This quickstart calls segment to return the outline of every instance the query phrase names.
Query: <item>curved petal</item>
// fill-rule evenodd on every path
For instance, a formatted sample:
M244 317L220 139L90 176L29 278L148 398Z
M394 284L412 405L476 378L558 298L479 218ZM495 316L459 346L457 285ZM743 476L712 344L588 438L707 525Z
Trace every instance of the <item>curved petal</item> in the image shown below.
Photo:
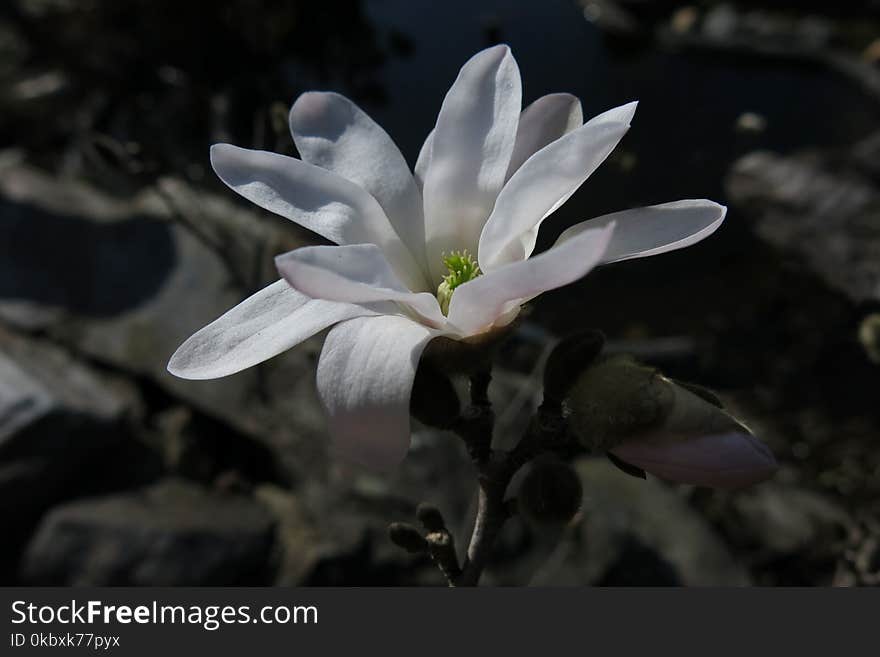
M312 299L293 289L282 279L257 292L187 339L172 356L167 367L170 373L185 379L211 379L230 375L266 360L290 348L335 323L363 315L376 314L373 310L360 306Z
M244 197L263 208L287 218L339 244L372 243L380 246L400 276L414 289L427 289L422 271L389 222L378 202L360 186L326 170L294 158L268 152L244 149L227 144L218 144L211 147L211 162L216 173L226 185Z
M490 213L503 183L514 145L521 106L521 83L518 67L507 46L496 46L479 52L465 64L445 98L438 117L431 149L431 156L423 190L426 227L426 254L434 282L438 283L445 272L441 259L443 252L466 249L475 254L482 228Z
M454 290L449 307L449 322L465 335L473 335L489 329L498 318L509 312L514 305L519 305L543 292L569 284L585 275L599 263L612 236L615 225L611 224L595 230L586 231L566 243L526 260L508 264L466 283Z
M611 450L613 454L623 460L663 479L687 484L719 488L738 488L754 484L769 478L777 469L776 459L766 445L748 433L734 432L720 435L708 436L666 444L655 444L639 441L624 443Z
M617 227L601 264L655 255L689 246L711 235L722 223L726 215L726 207L705 199L679 201L618 212L576 224L562 233L554 245L560 245L584 231L612 223Z
M566 93L547 94L536 100L521 112L514 146L504 182L533 154L551 142L579 127L584 123L580 100L576 97ZM414 170L414 177L421 191L430 163L434 130L431 130L419 153Z
M432 154L433 140L435 131L432 129L422 146L418 155L414 170L414 178L420 190L423 190L424 182L430 163Z
M583 115L580 101L577 97L567 93L555 93L540 97L523 110L520 116L515 144L506 175L506 180L510 178L529 157L557 139L583 125Z
M505 183L521 165L533 154L551 142L579 127L584 123L580 100L571 94L563 93L554 93L538 98L522 111L519 118L515 142L505 179ZM421 190L430 162L434 130L431 130L419 153L414 170L416 183Z
M424 244L424 223L421 195L406 161L389 135L353 102L341 95L330 92L308 92L299 97L290 111L289 124L297 148L304 161L331 171L361 186L377 200L397 233L421 266L425 267Z
M629 128L637 103L633 102L610 110L594 118L579 128L558 139L533 155L517 170L499 194L495 207L484 228L480 239L478 259L483 270L489 271L502 265L527 258L533 252L540 223L571 196L608 156Z
M422 325L397 315L355 319L337 325L327 336L317 369L317 384L320 397L329 415L329 425L333 450L344 458L378 470L391 470L404 458L410 442L410 420L409 403L413 380L423 348L436 333Z
M435 296L428 293L412 293L396 276L380 249L374 245L364 245L304 247L276 257L276 265L281 275L291 286L313 298L344 302L363 303L382 301L393 301L405 304L434 326L442 326L446 322Z

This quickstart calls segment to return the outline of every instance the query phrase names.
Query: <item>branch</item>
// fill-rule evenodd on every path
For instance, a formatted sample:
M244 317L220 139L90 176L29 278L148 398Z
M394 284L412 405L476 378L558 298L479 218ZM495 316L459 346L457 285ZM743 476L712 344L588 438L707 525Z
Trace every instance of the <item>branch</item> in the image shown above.
M428 554L444 575L450 586L474 586L478 584L500 532L515 507L505 496L514 475L526 464L547 450L563 456L570 455L574 445L563 417L561 403L555 395L548 395L533 417L524 435L511 451L493 450L491 445L495 417L487 394L492 372L485 370L472 375L470 381L470 404L452 423L450 428L462 438L476 468L479 486L477 514L464 562L460 567L453 538L437 508L425 505L419 505L417 516L427 532L424 536L414 527L395 522L391 527L391 540L408 551Z

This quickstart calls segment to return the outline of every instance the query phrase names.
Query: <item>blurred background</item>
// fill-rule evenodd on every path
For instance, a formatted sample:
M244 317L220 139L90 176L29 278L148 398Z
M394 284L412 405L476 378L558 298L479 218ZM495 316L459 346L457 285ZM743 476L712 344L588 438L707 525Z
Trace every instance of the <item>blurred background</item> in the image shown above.
M633 353L673 376L712 387L772 448L782 465L775 479L741 493L715 492L629 478L600 457L577 461L586 495L578 521L551 536L510 521L486 577L486 583L578 585L876 585L880 580L880 4L875 0L732 2L541 0L528 1L254 0L197 3L163 0L5 0L0 9L0 583L89 584L442 585L434 566L390 545L385 531L390 520L410 521L420 500L439 505L463 542L474 510L474 473L458 438L415 425L411 453L396 477L377 477L327 460L325 426L313 383L321 336L256 368L219 381L185 382L165 373L167 358L186 337L276 277L272 256L319 239L225 190L209 168L208 147L220 141L295 155L285 119L291 102L306 89L336 90L354 99L388 131L412 164L459 66L475 51L500 41L510 44L522 70L525 102L562 90L581 97L587 117L636 98L641 103L632 129L610 159L542 228L539 251L572 223L610 211L685 198L710 198L729 205L728 219L713 237L685 251L606 267L576 284L540 297L501 353L492 386L499 442L513 438L540 398L540 366L557 338L593 326L609 335L609 350Z

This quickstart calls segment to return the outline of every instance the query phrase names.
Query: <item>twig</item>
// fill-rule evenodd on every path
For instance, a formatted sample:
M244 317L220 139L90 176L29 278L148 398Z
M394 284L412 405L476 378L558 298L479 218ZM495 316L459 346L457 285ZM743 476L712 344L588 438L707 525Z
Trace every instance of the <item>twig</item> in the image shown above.
M487 371L471 378L471 405L453 428L465 441L477 471L479 487L476 519L460 576L451 581L454 586L477 586L499 534L514 508L505 497L511 480L521 467L545 451L565 451L571 446L559 404L546 400L538 410L524 435L511 451L491 450L491 442L494 419L488 401L487 388L492 376Z
M520 468L542 453L549 451L564 455L571 451L573 443L567 431L560 402L552 398L546 398L533 417L524 435L512 450L507 451L491 449L495 417L487 394L492 374L487 370L470 376L470 404L452 424L451 429L463 439L476 469L479 487L477 512L465 559L460 567L452 534L448 529L439 510L432 506L420 505L416 514L427 532L423 538L415 528L395 522L391 528L391 540L407 550L428 553L451 587L474 586L478 584L497 539L506 521L515 511L515 502L505 497L511 481Z

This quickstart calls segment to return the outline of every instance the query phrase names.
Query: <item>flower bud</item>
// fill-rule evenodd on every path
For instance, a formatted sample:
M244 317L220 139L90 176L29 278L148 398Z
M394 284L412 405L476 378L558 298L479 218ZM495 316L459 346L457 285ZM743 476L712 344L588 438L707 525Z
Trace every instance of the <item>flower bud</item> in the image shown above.
M428 551L428 542L416 528L408 523L394 522L389 527L389 539L396 545L410 553L416 554Z
M517 509L525 521L533 527L546 529L560 528L570 522L581 506L583 490L578 476L571 466L561 461L553 460L536 463L522 481L517 497Z
M445 522L439 509L426 503L422 503L417 507L416 516L428 532L439 532L445 530Z
M770 477L778 465L767 447L755 438L747 427L720 407L717 397L700 387L679 385L656 370L623 355L601 360L582 373L572 388L566 402L570 412L569 422L573 432L586 448L608 451L622 461L666 480L711 487L734 488L753 484Z

